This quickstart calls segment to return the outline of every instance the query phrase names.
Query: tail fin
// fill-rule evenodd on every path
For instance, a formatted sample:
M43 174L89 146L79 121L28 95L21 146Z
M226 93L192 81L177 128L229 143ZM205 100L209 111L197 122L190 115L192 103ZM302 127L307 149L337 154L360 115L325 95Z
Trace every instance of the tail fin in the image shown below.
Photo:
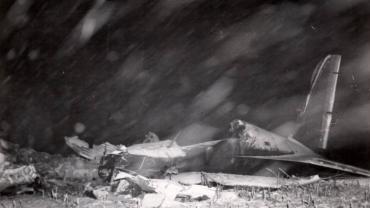
M330 128L332 119L332 115L335 98L336 89L340 65L341 59L341 55L328 55L318 64L313 74L311 81L311 88L306 100L305 105L299 116L298 120L300 124L298 129L293 137L301 141L312 149L326 149L327 147Z

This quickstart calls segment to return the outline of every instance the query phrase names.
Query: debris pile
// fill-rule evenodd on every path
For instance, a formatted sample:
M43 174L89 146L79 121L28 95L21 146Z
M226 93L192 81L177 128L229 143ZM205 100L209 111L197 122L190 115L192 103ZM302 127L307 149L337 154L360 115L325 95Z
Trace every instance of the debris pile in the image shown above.
M173 141L169 140L139 144L128 147L106 143L89 148L88 144L77 137L66 137L66 144L80 156L63 157L59 155L51 155L47 153L37 152L31 149L23 149L2 140L3 144L17 148L17 153L11 162L2 163L0 179L0 191L25 184L38 185L42 191L46 191L53 198L63 197L65 201L72 188L86 196L96 200L114 202L114 206L120 207L122 201L129 202L144 207L168 207L179 206L185 203L220 203L231 194L227 191L220 191L219 187L224 187L223 189L238 187L253 187L278 189L284 186L302 185L316 182L321 179L317 176L306 179L292 179L219 173L197 172L180 172L176 167L176 163L186 156L189 151L189 146L182 148ZM9 168L13 163L23 164L16 168ZM155 177L147 170L154 167ZM97 202L89 201L89 207ZM239 196L235 195L235 199L242 200ZM152 176L148 177L139 173Z

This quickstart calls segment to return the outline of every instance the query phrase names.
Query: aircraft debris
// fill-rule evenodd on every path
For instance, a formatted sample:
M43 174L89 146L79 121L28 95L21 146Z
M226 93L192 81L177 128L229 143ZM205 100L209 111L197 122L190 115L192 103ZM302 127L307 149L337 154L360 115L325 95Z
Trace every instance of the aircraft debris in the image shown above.
M139 175L133 175L126 172L120 171L122 172L118 172L117 175L113 177L113 181L122 180L126 180L130 183L140 188L140 190L144 192L151 193L155 192L155 188L154 187L150 185L150 180L147 178L143 176Z
M181 184L188 185L201 184L203 183L202 178L201 172L185 172L175 175L171 176L171 180L178 182Z
M180 173L179 172L176 166L173 166L169 167L166 171L165 169L164 176L168 176L171 180L172 175L176 175Z
M178 146L176 142L171 140L165 140L156 142L137 144L127 147L127 148L123 145L113 145L109 143L105 143L100 145L94 145L93 148L88 148L85 142L76 137L65 137L66 144L80 156L86 159L101 163L99 172L103 174L109 174L105 177L110 179L111 171L119 166L118 163L123 167L147 176L155 175L161 173L167 167L176 160L177 160L186 156L186 151L190 151L188 149Z
M78 136L75 136L71 137L65 137L66 144L73 149L74 149L75 145L77 147L80 147L89 148L89 144L86 142L82 140L80 140Z
M176 199L182 201L182 202L197 201L202 201L214 198L216 194L216 188L212 187L211 188L206 186L200 185L192 185L188 186L184 186L184 189L177 194Z
M92 194L96 199L101 200L106 200L108 197L110 190L110 186L102 186L104 187L97 188L92 190Z
M131 186L130 182L129 182L126 180L120 180L114 185L112 185L112 191L116 194L129 194L133 195L131 191L129 190L131 190Z
M145 194L141 202L141 207L144 208L154 208L161 207L165 200L165 195L160 193L153 193L149 194Z
M287 186L298 186L310 184L318 182L321 178L317 175L305 178L290 178L288 179L284 178L272 177L262 176L240 175L233 174L215 173L202 173L204 178L208 182L213 182L225 186L229 186L233 187L237 186L244 187L249 187L270 188L274 188L276 189Z
M107 180L110 180L114 170L118 168L131 170L145 176L150 176L162 174L176 161L186 156L186 152L191 152L200 148L195 146L189 150L189 149L178 146L177 143L171 140L166 140L157 142L137 144L127 147L123 145L117 145L115 146L109 143L105 143L100 145L94 145L93 148L87 148L85 142L76 137L70 138L66 136L66 144L80 156L86 159L100 163L99 170L99 175ZM174 174L177 170L175 169L169 169L172 173L169 172L165 174Z
M181 146L177 145L176 141L168 140L156 142L137 144L127 147L124 154L120 156L113 156L109 153L102 159L108 161L99 167L107 168L111 176L113 170L118 167L133 171L144 176L151 176L168 175L175 178L177 173L192 171L219 172L224 172L230 170L244 169L248 171L248 166L250 162L245 163L244 161L251 160L257 161L262 159L268 160L303 163L370 177L370 171L341 163L329 160L316 153L312 150L296 140L292 137L283 137L241 120L234 120L231 124L231 130L234 137L185 146ZM329 70L331 66L338 70L340 58L333 56L328 56L319 67L320 74L316 75L313 84L317 83L324 69ZM307 99L306 106L303 115L300 115L302 124L298 125L299 129L307 126L304 122L309 118L309 122L312 122L312 118L307 114L311 113L310 109L311 103L317 99L312 90ZM74 150L81 156L85 156L86 144L75 142ZM108 152L120 151L120 145L111 147ZM333 97L330 92L331 99L325 101L330 102L331 109ZM336 63L325 64L325 61ZM333 90L335 86L330 86L329 89ZM327 129L323 136L327 137ZM87 151L96 151L93 149L87 149ZM120 166L118 164L120 160L122 160ZM335 85L334 80L331 84ZM318 119L322 119L321 115ZM327 138L323 139L327 142Z
M117 169L124 169L127 165L128 164L127 157L127 148L124 146L120 146L120 150L116 150L107 154L102 157L101 158L99 165L98 172L100 177L107 181L111 181L113 176L113 175Z
M223 172L223 169L216 169L221 162L224 167L238 169L244 163L234 163L235 159L241 159L242 161L248 159L260 159L291 162L295 162L314 165L333 169L370 177L370 171L333 161L324 158L293 138L286 138L240 120L234 120L231 125L235 137L212 141L186 146L180 146L171 140L167 140L149 143L137 144L127 147L120 145L109 149L110 152L101 158L100 172L104 173L109 180L115 168L121 168L133 171L144 176L173 175L179 172L195 171L218 172ZM75 149L79 155L84 156L87 155L79 150L84 148L82 145ZM94 152L94 149L89 150Z
M354 178L334 178L329 180L329 182L332 182L336 184L347 185L356 185L360 187L364 187L369 188L370 186L370 180L367 178L362 178L356 177Z
M87 181L97 179L98 177L98 163L91 161L86 160L80 157L73 156L69 157L64 157L56 154L54 155L42 152L38 152L32 149L28 148L22 148L17 151L16 158L16 162L22 164L33 165L37 171L39 175L43 178L57 178L67 180L65 179Z
M0 170L0 192L6 189L7 188L16 186L20 185L29 184L33 183L38 176L38 175L34 166L33 165L29 165L27 166L23 166L15 168L5 167L4 166L2 170Z
M124 199L111 199L109 198L105 200L97 200L93 198L85 197L80 197L76 198L74 202L75 202L74 205L80 208L127 208L126 204L123 203Z
M86 142L82 140L77 136L72 136L74 137L65 137L65 141L67 146L68 146L77 153L77 154L86 159L93 160L99 162L101 158L105 155L120 149L120 146L113 145L107 142L104 143L99 145L95 145L94 144L92 148L89 148L89 144Z
M132 155L149 157L156 158L161 158L171 160L176 158L185 156L185 151L172 140L164 140L162 141L145 143L137 144L127 147L127 152ZM66 144L79 155L85 158L90 160L99 159L105 155L110 154L115 151L122 151L122 145L113 145L107 142L100 145L95 145L90 150L88 143L78 138L78 135L73 137L65 137Z
M164 179L150 179L152 186L155 187L155 192L158 193L164 194L166 199L166 202L174 201L178 193L183 190L183 185L180 184L175 181Z
M370 177L370 171L368 170L337 162L326 159L321 156L316 154L310 155L302 155L296 154L298 155L293 155L271 156L238 156L236 157L245 158L263 159L270 160L281 161L292 162L296 162L318 166L346 172L363 176Z
M172 180L179 182L181 184L185 184L189 185L194 184L204 184L215 183L223 186L236 187L250 187L267 188L271 188L278 189L285 186L305 185L318 182L321 178L317 175L308 177L296 178L283 178L263 176L245 175L218 173L196 172L190 172L188 173L181 173L172 177Z
M85 194L97 201L90 201L87 204L94 206L105 204L109 207L120 207L122 201L128 201L132 202L134 206L140 205L142 207L181 207L186 206L186 203L202 203L207 204L211 203L223 205L233 201L244 204L245 200L236 193L231 193L229 188L239 187L243 187L280 188L284 186L304 185L317 182L320 178L316 176L308 178L291 178L287 179L283 178L251 176L221 173L195 172L178 172L177 166L170 166L166 169L168 173L166 178L159 179L149 178L139 174L130 169L125 169L130 162L133 156L129 154L129 147L120 146L101 158L101 161L112 156L112 158L119 158L118 163L112 162L113 171L110 180L96 183L92 179L91 184L85 185ZM62 158L56 157L43 153L39 155L35 151L27 150L21 150L23 160L30 161L40 167L36 160L40 158L42 162L50 162L49 166L43 166L43 177L56 177L57 175L48 173L47 169L59 167L53 171L61 172L65 169L70 170L75 166L77 170L83 167L91 171L98 171L99 165L93 160L86 160L81 158L71 157L75 159ZM192 153L196 156L194 149L187 147L183 149L186 154ZM66 182L59 180L53 184L64 183L68 184L68 180L75 180L76 178L66 178ZM69 175L73 176L74 172L65 171L61 175ZM230 191L218 190L217 186L220 185ZM51 163L51 159L57 159L55 163ZM210 143L201 147L208 148ZM80 207L84 207L82 201ZM163 161L163 157L158 159ZM212 185L217 187L208 187ZM53 164L58 162L58 165ZM110 205L107 204L108 200ZM182 159L183 157L176 159Z
M137 144L128 147L128 153L132 155L149 157L153 158L157 158L167 160L173 160L177 158L183 157L187 156L183 149L179 146L178 147L177 143L171 140L164 140L162 141L149 143Z
M41 177L51 188L65 186L79 182L94 181L94 185L87 183L84 192L91 197L101 200L113 199L117 201L128 200L140 200L142 207L171 207L179 205L183 202L207 202L221 200L227 201L238 200L239 196L231 192L219 191L218 186L226 188L247 187L266 189L280 189L284 187L301 186L318 182L322 179L318 175L302 178L291 177L287 178L251 175L231 174L226 167L241 168L240 164L251 161L271 160L309 164L325 167L370 177L370 171L336 162L324 158L292 137L283 137L236 118L231 124L232 137L185 146L181 146L176 143L176 139L160 141L154 133L149 132L146 137L148 143L137 144L127 147L123 145L114 145L107 142L99 145L91 146L77 136L65 138L65 143L81 157L65 157L38 152L31 149L17 149L15 160L25 166L10 168L0 163L0 191L11 186L33 183L36 177ZM11 145L0 139L0 162L6 161L8 158L5 152L12 151ZM321 65L320 73L329 66L339 67L338 58L333 59L328 56ZM316 97L312 94L307 101L304 113L310 113L310 102ZM323 138L327 143L327 128ZM219 171L209 171L210 168L220 168ZM332 106L333 96L330 92L331 98L325 101L330 101ZM325 61L331 61L334 63L327 65ZM315 80L319 79L320 75L316 75ZM324 125L329 118L325 118ZM333 85L328 89L333 90ZM240 159L240 163L234 161Z

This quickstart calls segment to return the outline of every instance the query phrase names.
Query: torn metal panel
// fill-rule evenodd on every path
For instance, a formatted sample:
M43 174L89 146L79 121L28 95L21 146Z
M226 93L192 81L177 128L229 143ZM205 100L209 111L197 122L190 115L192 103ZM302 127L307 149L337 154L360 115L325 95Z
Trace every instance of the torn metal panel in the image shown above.
M93 160L94 158L90 151L88 143L84 141L79 139L78 136L75 136L71 137L65 137L65 141L67 146L68 146L79 155L87 159Z
M66 144L79 155L85 159L94 160L98 162L100 161L100 160L104 155L112 153L112 152L121 150L121 146L119 145L113 145L107 142L104 143L99 145L95 145L94 144L92 148L89 148L89 144L86 142L82 140L77 136L72 136L74 137L65 137Z

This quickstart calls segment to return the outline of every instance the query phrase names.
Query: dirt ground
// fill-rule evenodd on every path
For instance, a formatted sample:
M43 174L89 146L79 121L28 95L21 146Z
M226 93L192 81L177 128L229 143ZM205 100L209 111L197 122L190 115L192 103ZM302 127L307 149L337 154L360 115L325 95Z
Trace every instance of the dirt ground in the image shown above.
M202 201L188 202L183 202L177 201L160 205L163 207L181 207L185 208L192 207L228 207L232 208L237 207L282 207L286 208L293 207L313 207L317 208L336 207L340 208L351 207L349 208L359 207L363 208L370 207L370 179L355 179L351 179L323 180L317 183L305 186L289 187L277 190L250 188L234 188L230 189L224 188L220 188L215 198ZM121 195L111 196L104 200L98 200L84 196L78 192L71 195L65 194L54 194L54 196L50 193L26 195L8 196L0 198L0 207L11 208L19 207L22 208L29 208L33 207L46 208L50 207L55 208L80 207L99 207L103 208L114 207L142 207L141 202L143 195L134 198L130 196Z

